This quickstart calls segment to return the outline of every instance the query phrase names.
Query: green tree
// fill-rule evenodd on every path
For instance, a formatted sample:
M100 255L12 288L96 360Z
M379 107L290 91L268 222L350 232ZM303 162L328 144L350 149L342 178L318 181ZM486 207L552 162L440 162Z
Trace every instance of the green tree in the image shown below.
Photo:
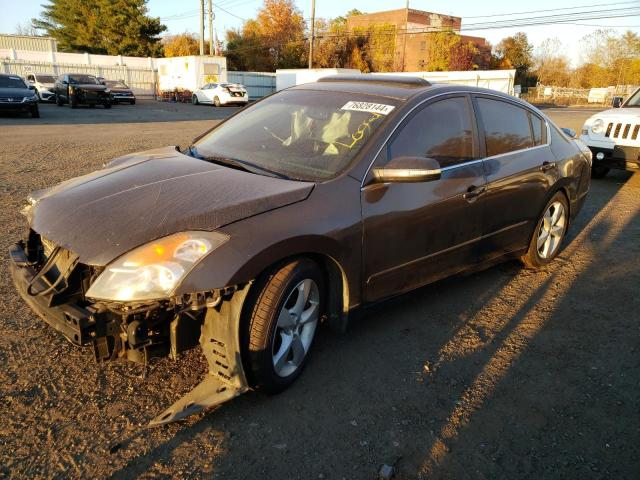
M167 27L162 25L159 18L152 18L147 15L148 10L146 4L147 0L97 0L89 2L82 0L48 0L47 4L43 5L43 11L40 18L32 20L33 27L39 30L44 30L46 34L56 38L59 50L66 52L83 52L114 55L118 54L138 56L160 56L163 51L159 36Z
M530 70L533 64L533 47L528 41L527 34L520 32L512 36L504 38L495 48L495 53L497 58L497 62L500 68L512 68L516 69L516 75L515 82L522 85L527 83Z

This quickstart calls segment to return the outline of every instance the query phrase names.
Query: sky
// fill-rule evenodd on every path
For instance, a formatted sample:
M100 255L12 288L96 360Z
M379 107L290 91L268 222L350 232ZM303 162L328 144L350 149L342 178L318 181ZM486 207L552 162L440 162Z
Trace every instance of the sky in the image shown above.
M519 31L525 32L533 46L538 47L546 38L556 38L560 41L567 56L575 66L579 64L583 55L580 39L600 28L611 28L620 33L630 30L640 34L640 0L629 1L617 0L601 3L596 0L538 0L534 2L522 3L503 0L493 1L465 0L410 0L410 8L462 17L463 34L484 37L495 45L503 38ZM512 18L515 16L496 16L508 13L538 11L528 16L539 16L580 11L591 11L605 8L612 13L615 9L637 7L633 16L577 21L571 24L544 25L480 30L466 30L464 26ZM199 0L148 0L149 15L159 16L172 34L186 32L197 32L199 27L198 18ZM221 38L227 29L241 26L243 19L254 17L263 0L214 0L215 28ZM406 0L316 0L316 17L330 18L345 14L349 10L356 8L365 12L383 11L404 7ZM31 18L40 15L42 0L0 0L0 33L15 33L16 25L28 23ZM310 16L311 0L293 0L308 20ZM566 8L567 10L548 12L543 10Z

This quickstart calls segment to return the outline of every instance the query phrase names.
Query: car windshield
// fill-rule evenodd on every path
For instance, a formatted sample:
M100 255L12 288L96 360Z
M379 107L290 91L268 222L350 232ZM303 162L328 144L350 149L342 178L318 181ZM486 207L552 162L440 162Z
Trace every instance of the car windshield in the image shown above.
M70 75L69 78L69 83L74 84L100 84L96 77L91 75Z
M38 82L47 84L51 83L55 83L55 77L51 75L37 75L36 79L37 79Z
M285 90L243 110L197 141L192 150L195 155L203 158L240 160L264 170L295 179L314 181L331 179L344 170L358 152L397 104L394 100L361 94L304 90Z
M623 106L626 107L640 107L640 89L638 89L627 101Z
M20 77L16 76L9 76L7 77L0 77L0 88L6 88L23 89L28 88L24 82Z
M111 88L129 88L124 82L118 81L106 81L105 83Z

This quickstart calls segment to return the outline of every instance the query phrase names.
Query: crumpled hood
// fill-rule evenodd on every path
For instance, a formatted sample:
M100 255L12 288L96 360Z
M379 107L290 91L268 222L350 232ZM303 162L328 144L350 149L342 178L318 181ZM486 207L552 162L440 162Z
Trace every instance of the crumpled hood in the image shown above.
M46 238L78 254L81 262L93 265L104 265L133 248L164 236L186 230L214 230L233 222L306 199L313 188L313 183L286 180L259 175L225 167L183 155L172 146L122 157L110 162L105 169L64 182L54 187L36 192L30 195L37 203L32 212L31 227Z

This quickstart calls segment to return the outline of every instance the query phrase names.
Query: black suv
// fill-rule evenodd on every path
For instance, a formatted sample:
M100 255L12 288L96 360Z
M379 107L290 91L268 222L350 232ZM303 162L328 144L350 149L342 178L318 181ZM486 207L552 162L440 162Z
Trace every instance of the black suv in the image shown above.
M69 73L60 75L56 81L54 87L56 105L61 106L65 103L69 103L71 108L75 108L79 105L88 105L92 107L99 103L106 108L111 108L111 94L109 88L98 80L94 75Z

